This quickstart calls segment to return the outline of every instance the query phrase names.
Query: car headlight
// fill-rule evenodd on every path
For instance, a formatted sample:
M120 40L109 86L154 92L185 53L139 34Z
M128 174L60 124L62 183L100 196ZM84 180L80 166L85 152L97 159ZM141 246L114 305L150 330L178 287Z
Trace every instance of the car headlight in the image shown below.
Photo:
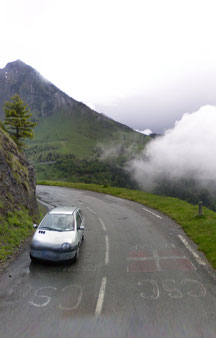
M65 251L72 251L76 249L77 247L77 245L72 245L69 243L63 243L61 247L62 250Z
M63 243L61 247L62 249L62 250L66 251L71 249L71 245L68 243Z

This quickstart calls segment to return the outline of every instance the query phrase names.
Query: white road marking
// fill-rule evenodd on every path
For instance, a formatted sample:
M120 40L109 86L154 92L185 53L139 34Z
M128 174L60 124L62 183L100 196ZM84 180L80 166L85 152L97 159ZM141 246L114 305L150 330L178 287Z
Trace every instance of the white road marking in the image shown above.
M162 219L162 217L155 213L145 208L142 209L150 213L160 219Z
M95 311L95 315L98 316L101 314L104 300L105 294L105 290L107 281L107 277L103 277L102 280L100 289L97 302Z
M65 292L64 291L69 289L70 288L76 289L76 290L75 294L77 295L78 294L78 298L75 304L71 307L67 307L63 306L60 304L59 303L59 308L62 310L66 311L70 311L75 309L79 307L81 301L83 296L83 292L81 287L76 285L69 285L65 287L61 290L61 292ZM78 292L77 291L78 289ZM68 295L69 297L69 294Z
M169 280L163 280L162 283L162 288L166 291L168 296L172 298L177 299L183 298L187 296L194 297L205 297L207 292L205 288L199 281L190 279L185 279L180 282L172 279L167 279ZM160 297L160 293L158 284L155 280L151 280L148 279L144 280L138 281L138 286L143 288L144 292L141 292L141 296L142 298L153 299L157 299ZM184 287L183 291L181 287L181 289L176 287L177 284Z
M105 251L105 264L107 265L109 262L109 238L107 234L105 237L106 248Z
M106 227L102 219L100 218L99 217L99 221L104 231L105 233L106 231Z
M180 290L176 288L175 289L176 282L175 280L169 279L168 280L164 280L162 284L163 285L163 289L168 292L168 296L172 298L179 299L183 297L183 296Z
M38 294L40 290L47 289L51 289L56 291L57 289L57 288L50 286L44 286L46 287L42 287L38 289L34 292L34 296L40 298L38 299L46 300L42 303L35 303L33 299L29 301L29 305L30 304L36 307L44 307L48 305L51 299L51 297L44 295L42 295Z
M155 280L150 280L146 279L141 282L141 285L147 284L144 287L145 292L141 292L141 296L142 298L151 299L158 299L160 294L159 291L158 285L157 284ZM147 293L148 289L149 289L148 285L149 283L152 288L152 293L148 294Z
M180 239L187 249L189 250L196 260L198 264L202 265L206 265L206 264L201 258L192 248L188 242L182 235L178 234L179 239Z
M187 292L188 295L194 297L198 297L205 296L206 294L206 290L205 288L199 281L190 279L186 279L181 282L182 285L186 285L188 283L192 283L193 285L192 290ZM199 291L197 294L194 290L196 285L197 286L199 287Z
M190 262L194 269L194 270L198 270L197 269L191 260L188 259L190 258L187 258Z
M87 207L87 208L92 214L96 215L96 214L91 208Z
M71 272L72 271L78 271L89 272L93 272L97 271L97 265L89 264L85 264L87 265L79 266L79 268L76 264L76 266L72 265L68 266L67 265L63 267L63 271Z
M157 250L153 250L153 256L155 260L158 272L159 271L161 271L160 263L159 260L159 256Z
M172 247L170 248L175 248L175 245L172 243L167 243L166 246L166 248L170 249L168 248Z

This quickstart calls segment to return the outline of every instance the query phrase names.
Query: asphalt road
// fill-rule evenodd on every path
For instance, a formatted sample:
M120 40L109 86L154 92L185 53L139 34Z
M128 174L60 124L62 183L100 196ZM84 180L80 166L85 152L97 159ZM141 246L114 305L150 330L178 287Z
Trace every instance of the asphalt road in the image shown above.
M155 338L216 338L216 282L215 273L209 266L204 258L184 234L179 226L165 216L139 204L101 194L58 187L37 186L38 197L50 206L78 206L82 209L86 222L85 239L82 245L78 262L74 264L31 264L28 250L22 253L0 276L0 338L48 338L87 337L134 338L138 337Z

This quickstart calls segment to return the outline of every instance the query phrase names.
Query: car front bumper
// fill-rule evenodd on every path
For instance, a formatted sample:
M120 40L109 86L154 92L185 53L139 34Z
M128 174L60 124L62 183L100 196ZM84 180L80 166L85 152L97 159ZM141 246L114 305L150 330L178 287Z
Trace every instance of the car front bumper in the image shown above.
M76 249L72 250L74 251L60 252L49 250L41 250L31 249L30 252L30 257L37 259L50 261L57 262L71 260L75 257L76 253Z

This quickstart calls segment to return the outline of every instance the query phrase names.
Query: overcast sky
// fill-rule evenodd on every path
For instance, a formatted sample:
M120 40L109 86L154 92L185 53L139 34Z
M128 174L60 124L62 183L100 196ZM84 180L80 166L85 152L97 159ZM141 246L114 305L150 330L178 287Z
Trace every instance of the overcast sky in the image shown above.
M191 112L206 104L216 104L216 2L208 0L108 0L1 0L0 41L1 50L0 57L0 68L4 68L7 63L19 59L35 68L45 77L70 96L119 121L139 130L149 128L154 132L161 132L173 126L176 120L181 118L185 112Z

